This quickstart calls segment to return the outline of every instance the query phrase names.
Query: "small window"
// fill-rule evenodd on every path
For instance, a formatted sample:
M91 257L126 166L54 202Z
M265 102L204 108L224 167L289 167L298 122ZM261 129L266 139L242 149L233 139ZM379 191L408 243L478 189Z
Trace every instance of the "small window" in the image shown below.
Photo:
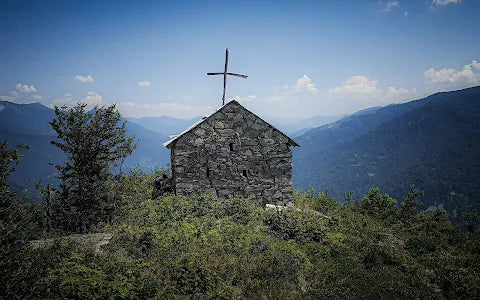
M233 143L229 143L229 147L230 151L231 151L235 150L233 148Z
M210 177L210 170L207 166L206 172L206 176L209 177Z
M246 177L247 177L247 170L243 170L243 176Z

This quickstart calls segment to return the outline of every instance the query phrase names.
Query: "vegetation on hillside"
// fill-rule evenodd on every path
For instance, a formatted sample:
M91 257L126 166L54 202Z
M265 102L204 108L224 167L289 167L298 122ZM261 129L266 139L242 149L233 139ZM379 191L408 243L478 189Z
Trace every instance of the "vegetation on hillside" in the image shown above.
M464 233L451 223L444 211L414 213L419 193L413 189L400 206L395 205L395 200L374 188L360 200L351 200L349 204L341 204L324 192L316 195L312 192L295 194L295 204L291 209L280 211L265 209L255 204L254 199L217 199L205 194L187 198L174 196L152 198L154 175L132 172L121 179L121 198L115 220L96 231L114 233L114 238L98 253L75 244L75 238L58 239L52 247L35 249L25 246L13 256L1 258L13 262L18 271L11 271L2 281L0 294L26 298L175 298L300 298L410 298L471 299L480 297L480 240L477 219L471 218L473 231Z
M329 195L327 191L317 194L311 190L305 193L295 192L292 207L280 209L266 209L256 204L255 199L228 198L218 199L208 195L194 195L188 198L171 195L157 198L153 182L157 174L146 174L136 169L115 177L107 170L116 159L116 145L128 145L121 156L131 150L123 128L118 126L114 109L107 127L91 126L96 119L85 120L80 108L57 113L59 120L70 122L66 125L53 121L60 139L69 145L57 141L67 152L70 161L60 167L62 184L59 189L44 189L43 194L47 201L41 204L23 204L20 197L9 190L6 179L20 159L17 148L9 149L5 142L0 144L0 275L0 296L7 299L80 299L209 298L274 298L397 299L401 298L470 299L480 298L480 217L473 211L465 215L466 231L460 231L443 210L417 211L423 193L412 186L401 203L374 187L365 196L357 199L348 194L342 203ZM113 239L96 250L79 243L77 232L94 233L112 233ZM110 144L94 131L96 127L108 128L101 134L118 133ZM99 155L89 160L80 154L97 149ZM53 243L31 243L30 240L56 237ZM91 190L81 190L78 185L86 183ZM99 112L100 120L109 111ZM80 119L70 120L78 114ZM57 206L52 206L52 196Z

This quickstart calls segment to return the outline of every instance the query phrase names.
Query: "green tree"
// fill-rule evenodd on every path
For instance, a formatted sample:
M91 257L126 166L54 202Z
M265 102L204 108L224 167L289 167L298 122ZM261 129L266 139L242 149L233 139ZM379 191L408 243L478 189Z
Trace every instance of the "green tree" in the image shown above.
M26 220L23 213L22 208L16 197L15 193L11 192L6 182L7 177L15 170L15 166L20 161L21 157L18 151L20 149L27 149L28 147L21 145L9 150L7 141L2 141L0 144L0 279L0 295L7 296L13 289L15 282L11 277L15 277L21 260L21 251L24 249L26 241L25 234Z
M51 223L54 227L71 232L87 232L97 225L102 222L108 222L113 212L116 198L116 194L109 191L108 182L113 176L112 169L117 166L121 171L121 166L126 157L136 148L133 137L126 138L126 121L121 122L121 116L114 105L98 107L91 111L86 112L86 104L77 103L73 108L61 107L55 107L56 118L49 123L58 136L51 143L66 153L67 159L65 164L55 166L60 172L59 178L61 183L53 199L49 199L53 218Z
M401 205L400 210L399 212L401 221L406 222L411 219L414 215L417 209L421 204L418 200L420 198L424 196L424 192L417 189L416 189L414 185L411 185L407 195Z
M398 213L398 208L394 205L396 204L396 200L392 198L387 194L382 195L379 188L371 188L368 193L359 201L355 204L355 208L360 212L367 215L380 220L391 221L395 219Z

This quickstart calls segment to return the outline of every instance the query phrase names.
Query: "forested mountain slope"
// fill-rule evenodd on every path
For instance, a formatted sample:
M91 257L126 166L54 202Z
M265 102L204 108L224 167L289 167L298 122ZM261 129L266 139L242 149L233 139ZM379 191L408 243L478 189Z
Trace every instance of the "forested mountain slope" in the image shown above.
M366 192L370 188L376 186L396 197L403 195L411 183L425 191L424 207L442 204L454 214L459 208L462 212L469 205L478 205L477 195L480 185L480 97L480 86L463 90L436 94L421 100L379 108L369 112L352 116L308 132L296 140L302 147L294 152L294 186L303 189L314 188L318 190L328 189L334 196L342 198L345 193L353 191L357 196Z

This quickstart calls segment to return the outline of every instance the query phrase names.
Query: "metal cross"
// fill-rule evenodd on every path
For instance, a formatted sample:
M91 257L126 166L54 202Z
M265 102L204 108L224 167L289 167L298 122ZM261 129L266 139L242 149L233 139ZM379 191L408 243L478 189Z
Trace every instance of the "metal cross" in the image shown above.
M225 101L226 85L227 75L238 76L236 77L246 78L249 76L245 75L227 72L228 62L228 48L226 48L225 65L224 72L218 73L207 73L207 75L223 75L224 77L224 84L222 101L222 105L226 104L225 103Z

